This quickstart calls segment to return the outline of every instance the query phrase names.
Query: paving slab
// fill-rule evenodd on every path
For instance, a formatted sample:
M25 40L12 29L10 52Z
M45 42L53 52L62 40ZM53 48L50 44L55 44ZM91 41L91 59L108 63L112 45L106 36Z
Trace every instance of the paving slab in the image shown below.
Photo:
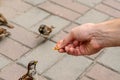
M77 80L94 80L87 77L83 77L83 78Z
M15 60L19 58L23 55L28 51L30 50L30 49L15 41L11 39L7 38L3 40L0 42L0 53L12 59L13 60Z
M88 68L92 61L84 57L78 57L72 56L68 56L64 58L60 61L54 66L46 72L42 75L44 75L48 77L52 80L76 80L79 75L83 73L86 68Z
M36 5L44 3L44 2L48 0L24 0L24 1L29 3L35 6Z
M32 6L23 2L23 0L11 0L13 1L7 0L1 0L0 3L0 13L4 14L4 16L8 19L12 20L14 17L19 15L25 12L31 8L32 8Z
M102 12L114 17L119 18L120 16L120 11L108 6L103 4L100 4L96 6L96 9L101 10L99 11L103 11Z
M104 0L103 3L110 6L119 10L120 10L120 7L118 7L120 4L117 0Z
M0 54L0 69L1 69L10 63L11 63L11 60Z
M79 26L85 23L97 23L116 18L120 18L120 0L11 0L0 0L0 13L1 13L7 18L9 23L13 24L15 27L14 29L10 29L4 26L1 26L4 28L8 30L11 34L10 36L0 41L0 80L16 80L22 75L27 72L25 67L26 67L29 61L34 60L38 60L39 63L37 65L37 70L39 74L39 80L120 80L120 59L119 57L120 49L119 47L109 48L101 51L96 54L89 56L70 56L66 54L61 54L57 51L52 50L56 44L56 42L62 39L70 32L72 28ZM49 26L53 26L55 27L49 37L48 40L45 41L43 37L36 38L39 34L38 29L41 24L44 24ZM95 65L90 65L93 61L97 62ZM85 70L89 68L89 70ZM84 74L85 72L85 75L81 75Z
M3 69L1 71L0 76L2 79L3 80L17 80L25 74L27 73L27 69L26 69L19 65L14 63L10 64ZM38 80L48 80L43 76L39 76L38 74ZM0 80L1 80L1 79L0 78Z
M51 2L47 1L44 3L39 5L39 7L50 12L50 13L60 16L69 20L73 21L77 18L80 17L80 14L77 13L63 7L55 4Z
M29 29L30 27L36 24L43 19L49 15L50 14L40 9L36 8L33 8L31 9L25 13L18 16L13 19L12 21L15 22L15 23L20 25L24 27Z
M109 16L96 10L93 9L89 11L85 14L76 20L76 22L80 24L89 23L96 23L104 21L108 19L109 17Z
M90 71L90 72L87 73L88 76L93 78L95 80L119 80L120 78L120 74L117 73L112 71L113 70L108 69L105 67L101 65L97 64L93 67L92 68Z
M20 26L14 24L15 28L12 29L8 29L8 30L11 34L9 37L20 42L25 45L31 48L34 48L35 47L45 40L43 37L39 37L37 38L38 35L34 33L29 30L27 30L24 28L23 28ZM18 37L18 35L19 35L19 36Z
M109 48L105 50L103 56L102 54L102 58L101 56L98 61L101 63L102 63L107 66L110 67L115 70L120 72L120 56L119 58L120 54L119 55L120 51L120 47L111 47L113 48Z
M19 63L25 66L27 65L29 61L34 60L38 60L38 62L39 62L37 66L37 70L39 74L43 73L45 70L49 68L53 65L60 59L62 58L64 54L61 54L56 51L53 50L53 49L55 45L56 44L50 41L48 41L44 43L39 46L31 51L32 52L27 53L27 54L17 61Z
M5 80L18 80L21 76L22 75L24 74L22 73L26 73L26 69L22 67L21 66L14 63L13 63L11 64L10 64L1 70L0 75L0 77L4 79Z
M59 33L52 37L54 38L50 39L56 42L60 41L60 40L64 39L67 34L66 32L62 31L59 32Z
M72 28L80 26L81 25L79 25L75 23L71 23L71 24L66 27L65 27L64 31L66 32L70 32L72 29Z
M76 12L83 14L90 9L88 7L77 2L73 0L50 0L60 5L70 9Z
M41 24L44 24L48 26L54 26L55 27L50 35L50 37L54 35L66 26L70 23L70 22L64 19L54 15L52 15L50 16L41 22L31 28L31 30L39 34L38 29Z
M103 52L104 54L104 49L103 49L98 52L92 55L86 56L92 58L93 60L100 56Z
M93 7L98 4L102 2L102 0L76 0L79 2L91 7Z

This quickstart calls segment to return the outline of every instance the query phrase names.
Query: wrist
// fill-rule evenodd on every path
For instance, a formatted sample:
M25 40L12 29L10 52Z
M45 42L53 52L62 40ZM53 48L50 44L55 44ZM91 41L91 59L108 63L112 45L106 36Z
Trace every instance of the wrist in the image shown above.
M120 31L120 19L116 20L107 21L102 23L96 24L94 30L95 28L95 33L94 34L96 38L99 42L99 43L101 46L102 47L111 47L120 46L120 35L119 37Z

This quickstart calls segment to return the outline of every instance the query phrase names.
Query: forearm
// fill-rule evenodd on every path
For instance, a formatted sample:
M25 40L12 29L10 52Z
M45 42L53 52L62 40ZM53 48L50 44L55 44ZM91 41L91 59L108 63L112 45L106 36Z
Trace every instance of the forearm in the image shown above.
M100 43L103 45L101 46L106 47L111 47L120 46L120 19L115 19L108 21L97 24L96 25L98 31L96 36L98 37L95 37L104 41Z

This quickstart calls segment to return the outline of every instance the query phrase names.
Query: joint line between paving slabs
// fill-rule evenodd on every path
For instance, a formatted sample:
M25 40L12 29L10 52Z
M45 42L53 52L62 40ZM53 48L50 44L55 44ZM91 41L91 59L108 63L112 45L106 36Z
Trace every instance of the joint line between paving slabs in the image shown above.
M119 9L115 8L114 7L107 4L103 2L101 3L109 7L118 11L120 11Z
M84 76L85 76L88 71L90 71L90 70L96 63L96 61L94 61L86 68L85 69L76 79L76 80L79 79L80 79Z
M40 75L42 75L55 65L59 62L68 55L65 55L67 54L64 55L59 59L52 65L41 73Z

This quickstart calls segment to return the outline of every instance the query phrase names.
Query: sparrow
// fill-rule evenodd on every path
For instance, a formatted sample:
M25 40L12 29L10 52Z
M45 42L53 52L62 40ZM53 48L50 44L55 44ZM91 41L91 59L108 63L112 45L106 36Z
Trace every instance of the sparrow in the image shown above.
M10 35L10 32L9 32L5 29L4 28L0 28L0 39L2 39Z
M36 64L39 62L37 61L30 61L27 68L28 68L27 73L20 78L18 79L21 80L38 80L38 77L36 69Z
M6 26L10 28L14 28L14 26L8 23L6 18L0 13L0 25L2 25Z
M41 36L45 38L48 38L50 34L53 30L55 27L51 26L48 26L43 24L41 25L40 26L38 30Z

